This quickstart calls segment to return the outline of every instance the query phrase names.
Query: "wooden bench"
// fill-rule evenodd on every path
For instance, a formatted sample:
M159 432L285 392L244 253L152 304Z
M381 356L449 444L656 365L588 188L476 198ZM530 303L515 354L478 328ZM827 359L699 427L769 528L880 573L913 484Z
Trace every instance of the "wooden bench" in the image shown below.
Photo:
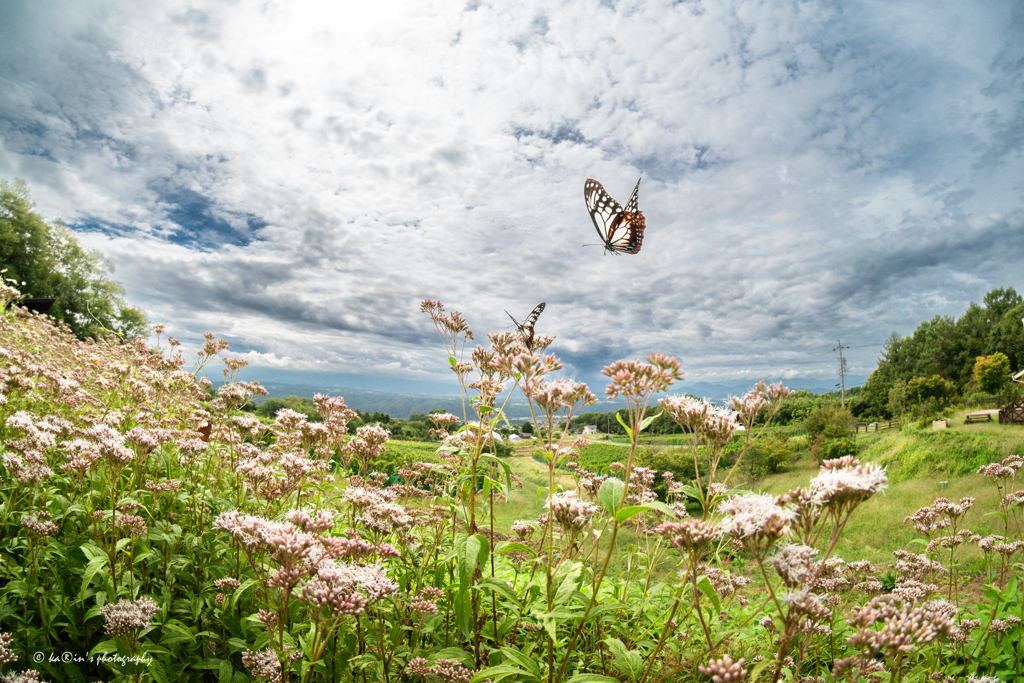
M991 422L991 414L972 415L970 414L965 417L965 424L970 424L976 422Z

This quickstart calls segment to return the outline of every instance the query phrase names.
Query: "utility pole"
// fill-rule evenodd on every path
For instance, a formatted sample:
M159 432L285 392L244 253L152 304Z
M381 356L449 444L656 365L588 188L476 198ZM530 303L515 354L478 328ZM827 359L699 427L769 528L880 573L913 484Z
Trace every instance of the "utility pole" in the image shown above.
M841 345L841 340L837 340L837 346L832 349L834 351L839 351L839 370L841 393L841 403L843 408L845 409L845 362L842 356L842 349L846 348L847 349L851 347Z

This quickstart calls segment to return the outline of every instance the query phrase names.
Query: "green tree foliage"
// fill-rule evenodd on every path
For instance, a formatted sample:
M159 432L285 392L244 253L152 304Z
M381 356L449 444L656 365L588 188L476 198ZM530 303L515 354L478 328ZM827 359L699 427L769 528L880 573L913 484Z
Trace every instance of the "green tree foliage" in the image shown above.
M815 409L819 403L819 399L809 391L799 390L784 401L776 414L773 423L779 425L785 425L805 420Z
M907 382L901 379L893 382L889 389L888 402L889 411L892 416L901 416L907 411L907 397L908 395Z
M281 409L289 409L307 416L310 421L322 421L322 418L317 411L316 406L312 399L308 397L300 397L292 395L285 397L269 397L261 402L255 412L260 416L269 419L273 419Z
M938 375L932 375L928 377L917 377L906 383L906 393L910 400L920 404L934 402L940 405L945 405L957 395L957 387L953 382Z
M742 464L743 468L756 482L769 475L775 474L783 470L790 461L795 449L786 437L781 434L771 434L758 439L745 455Z
M973 378L982 392L992 394L999 393L1009 382L1011 374L1010 360L1006 355L1000 352L996 352L991 355L977 357L973 370Z
M1024 368L1024 327L1020 324L1024 313L1024 300L1012 287L993 289L984 296L982 305L972 303L959 319L941 316L922 322L910 337L900 337L895 331L886 342L877 368L864 386L864 395L870 413L882 417L895 416L891 393L900 381L907 383L907 399L911 399L909 382L915 378L941 377L952 383L961 394L973 378L973 370L977 357L1001 353L1008 357L1011 373Z
M859 449L854 439L845 437L828 440L821 446L820 455L822 460L831 460L841 458L847 456L857 456Z
M123 299L123 288L111 277L112 267L98 252L82 248L71 229L59 221L49 225L34 211L25 186L20 180L10 184L0 181L0 262L4 270L3 276L29 298L52 298L56 300L48 314L66 323L78 338L93 337L111 333L127 338L146 335L146 316L140 309L128 306Z
M804 421L804 429L813 437L821 435L826 439L846 438L852 429L853 417L849 411L838 405L819 405Z

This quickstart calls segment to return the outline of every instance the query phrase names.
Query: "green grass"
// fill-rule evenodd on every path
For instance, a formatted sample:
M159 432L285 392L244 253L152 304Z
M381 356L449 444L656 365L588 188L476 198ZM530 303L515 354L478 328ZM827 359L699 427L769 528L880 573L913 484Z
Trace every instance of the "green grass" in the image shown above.
M996 491L988 479L974 473L978 467L1016 452L1024 455L1024 427L989 423L963 425L961 416L950 430L931 431L912 428L858 435L859 458L888 466L891 486L856 509L841 539L837 554L847 561L870 559L881 571L894 560L892 550L901 549L919 553L924 547L914 541L921 536L902 520L942 496L956 502L963 496L977 499L966 520L966 526L981 535L1001 532L999 518L991 514L999 506ZM495 532L510 536L510 526L516 519L534 519L544 512L544 495L538 500L537 492L548 485L547 465L533 458L533 445L518 447L516 455L503 459L523 482L523 488L513 490L508 500L495 504ZM751 485L737 482L738 487L776 495L808 484L820 469L807 447L807 437L799 435L791 438L799 450L787 469ZM582 450L580 464L589 471L607 472L611 462L624 462L629 452L624 445L597 441ZM435 443L390 441L386 456L387 461L437 461ZM576 482L569 472L558 471L554 483L570 490ZM980 551L973 545L962 551L961 559L980 558ZM478 514L487 514L484 506Z
M846 561L867 559L881 569L893 561L892 550L903 549L917 553L923 552L923 546L914 541L923 537L911 526L904 526L902 520L943 496L957 503L963 496L977 499L966 518L965 527L982 536L1002 532L1000 518L992 513L998 509L998 497L994 485L986 478L975 473L978 467L1016 453L1024 453L1024 427L987 423L957 426L955 419L953 429L932 431L913 429L858 436L859 459L887 465L891 484L884 492L871 498L855 511L843 534L837 552ZM818 464L811 456L809 450L802 450L786 471L766 478L755 487L757 491L779 494L808 483L818 472ZM982 553L974 546L965 546L959 553L961 560L979 559Z

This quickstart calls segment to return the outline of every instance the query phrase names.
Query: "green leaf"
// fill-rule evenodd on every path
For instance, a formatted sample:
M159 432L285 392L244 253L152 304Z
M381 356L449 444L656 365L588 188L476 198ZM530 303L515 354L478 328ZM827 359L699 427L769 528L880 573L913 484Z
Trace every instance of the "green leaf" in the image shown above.
M479 534L469 536L463 536L457 539L456 545L457 568L459 579L459 586L455 601L456 613L456 618L463 632L468 638L471 634L471 613L470 590L475 572L478 567L486 563L489 549L489 543L486 537Z
M608 612L620 610L629 606L624 603L608 603L610 604L597 605L592 608L588 616L588 621L601 614Z
M652 414L644 419L640 426L638 431L642 432L656 420L661 414Z
M621 523L642 512L648 510L658 510L668 515L673 518L676 516L674 511L665 504L659 501L650 501L652 502L643 503L639 505L623 507L615 513L615 519Z
M697 581L697 588L707 597L711 600L714 606L715 614L719 614L721 611L721 606L719 597L708 576L706 575L701 575Z
M643 666L643 660L639 653L632 650L628 650L620 639L612 637L608 637L603 641L608 647L614 656L613 666L634 681L642 672Z
M537 504L541 504L548 497L549 493L548 487L540 486L542 487L538 487L536 494L536 500Z
M88 543L80 546L80 549L85 556L90 562L101 557L106 558L105 552L93 543Z
M79 600L84 598L86 590L91 583L95 575L107 565L107 556L102 554L90 560L84 571L79 596Z
M614 514L616 521L621 523L648 509L648 508L642 505L636 505L634 506L628 506L620 509Z
M624 482L616 478L608 478L602 484L599 490L598 495L599 500L602 504L607 512L614 515L618 511L621 504L625 487Z
M447 647L434 652L427 658L432 664L439 659L455 660L467 666L471 666L473 662L472 656L461 649L456 647Z
M495 463L500 466L505 473L507 484L511 487L511 481L512 471L510 465L506 462L489 453L485 453L480 456L481 460L486 460Z
M634 435L632 430L629 425L628 426L623 418L621 413L616 412L616 418L619 424L625 429L627 436L632 440Z
M169 679L166 671L158 659L153 659L149 664L147 668L148 671L156 683L169 683Z
M580 673L569 679L568 683L620 683L617 679L599 674L589 673Z
M680 490L686 494L688 498L696 500L702 500L702 494L700 490L697 486L691 484L687 484L680 487Z
M496 592L511 601L514 605L519 606L519 597L508 583L502 579L495 577L486 577L479 582L476 587L481 590L486 589Z
M190 630L174 620L169 620L161 626L161 635L160 644L167 646L172 646L182 642L195 642L195 637Z
M756 664L751 670L749 680L753 683L766 668L771 665L773 660L767 657L766 659Z
M567 603L572 594L579 588L581 575L583 567L581 563L577 562L573 562L567 564L563 571L559 572L559 576L563 577L558 587L554 597L554 605L560 605Z
M510 676L524 676L529 680L535 681L539 679L525 671L516 667L503 664L489 667L482 670L471 679L469 683L477 683L486 679L490 679L496 683Z
M514 551L517 551L526 553L533 557L537 556L536 551L521 542L513 541L507 541L509 542L504 542L494 551L493 555L498 555Z
M97 654L108 654L117 652L117 644L115 640L111 639L99 642L89 653L89 657Z
M541 669L532 658L513 648L509 647L502 647L501 652L508 658L527 670L534 677L539 679L542 675Z

